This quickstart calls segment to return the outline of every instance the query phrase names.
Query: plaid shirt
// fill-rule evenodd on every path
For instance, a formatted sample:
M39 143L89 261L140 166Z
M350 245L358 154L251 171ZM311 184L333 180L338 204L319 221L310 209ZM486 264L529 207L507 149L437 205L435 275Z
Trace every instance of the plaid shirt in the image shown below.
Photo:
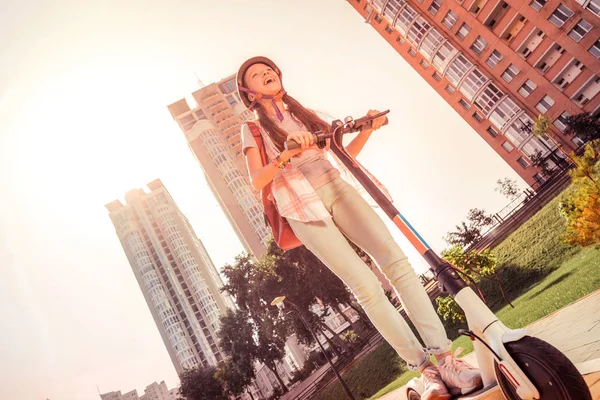
M325 220L332 217L325 207L317 193L299 169L293 166L289 169L282 169L274 178L271 186L272 198L277 206L280 215L286 218L304 222ZM340 172L341 177L354 187L372 206L378 206L372 198L341 161L331 151L327 151L328 159ZM262 129L259 123L255 122L260 128L266 151L269 159L274 159L279 152L270 138ZM361 168L386 196L391 202L392 198L386 188L371 174L359 164Z

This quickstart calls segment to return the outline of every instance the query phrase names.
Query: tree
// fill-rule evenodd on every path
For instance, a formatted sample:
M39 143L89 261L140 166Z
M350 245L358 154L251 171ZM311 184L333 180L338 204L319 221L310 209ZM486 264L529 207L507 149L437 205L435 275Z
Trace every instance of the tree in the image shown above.
M489 278L495 274L495 270L497 263L495 258L489 249L479 252L473 251L465 251L461 245L456 245L451 248L442 252L442 258L461 270L465 274L474 279ZM442 316L444 320L450 320L453 322L465 322L465 315L453 298L449 296L436 297L437 310L438 314Z
M589 112L585 112L576 115L567 117L565 121L566 127L564 133L570 135L575 135L585 142L590 142L597 139L600 139L600 120L592 116Z
M179 390L180 394L184 400L227 400L222 383L215 377L217 370L215 367L196 367L196 368L185 370L180 376L181 385Z
M495 190L510 200L513 200L519 196L520 190L518 186L517 182L505 176L504 180L497 179L497 186Z
M482 235L482 230L487 227L493 225L494 221L493 217L485 212L483 209L470 209L467 216L468 225L466 222L461 222L461 225L456 225L456 231L448 233L446 237L444 238L446 242L452 245L460 245L467 247L473 243L481 239Z
M570 191L560 205L560 211L566 220L566 228L564 236L565 241L570 244L585 246L600 243L600 190L598 166L600 162L600 140L594 140L586 145L584 154L580 157L573 157L577 168L571 171L573 183Z
M253 364L257 357L258 349L253 336L254 330L247 313L241 310L236 311L228 310L227 314L221 317L221 321L220 329L218 334L220 347L228 357L218 372L217 377L223 384L227 392L234 396L241 394L252 382L255 376Z
M224 351L231 357L235 357L233 353L236 349L245 349L247 356L264 364L275 375L284 393L288 390L277 370L276 365L283 359L286 340L289 334L289 327L278 315L278 310L270 306L270 302L274 297L267 293L270 283L277 279L276 275L261 263L254 263L248 255L241 255L236 257L236 262L234 266L227 265L221 270L229 282L221 289L235 298L240 309L244 314L230 315L226 316L227 330L219 335L224 339ZM244 336L240 343L227 336L230 331L238 332ZM249 344L252 339L255 345ZM252 333L249 339L248 332Z
M545 175L550 175L551 170L547 165L546 159L550 159L558 166L562 168L568 168L568 163L564 160L567 159L572 162L572 159L567 155L563 158L556 153L560 152L561 144L556 141L550 133L550 127L551 121L547 116L540 114L535 120L530 132L539 139L542 144L546 147L549 152L548 156L542 159L540 150L537 151L534 158L532 161L534 165L540 167ZM549 140L553 145L555 149L551 149L545 142L544 139Z
M548 156L545 157L541 154L543 154L540 150L536 150L536 151L530 158L532 162L532 165L538 168L539 168L543 175L548 176L552 174L553 170L548 163Z
M246 390L253 400L252 392L248 388L251 384L255 376L251 362L247 359L235 362L229 357L225 362L221 364L219 369L216 374L216 378L222 383L226 394L230 396L236 397L242 394Z

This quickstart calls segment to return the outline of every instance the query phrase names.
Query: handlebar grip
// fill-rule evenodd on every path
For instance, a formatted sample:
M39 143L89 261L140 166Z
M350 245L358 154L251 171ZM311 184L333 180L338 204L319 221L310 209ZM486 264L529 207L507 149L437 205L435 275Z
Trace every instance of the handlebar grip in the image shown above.
M301 147L301 145L294 140L289 140L284 143L284 148L287 150L293 150ZM317 140L317 135L313 134L313 141L316 143L318 139Z

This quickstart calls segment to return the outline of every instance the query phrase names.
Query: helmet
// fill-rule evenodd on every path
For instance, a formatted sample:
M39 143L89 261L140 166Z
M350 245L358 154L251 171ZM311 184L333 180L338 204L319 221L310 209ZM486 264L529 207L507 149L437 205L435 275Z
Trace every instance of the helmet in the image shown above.
M260 63L264 64L272 68L278 75L281 80L282 74L280 70L274 62L267 58L260 56L256 56L258 57L253 57L244 62L238 71L236 76L237 92L245 106L251 109L255 102L249 100L248 95L249 90L244 86L244 76L246 72L249 67L255 64Z

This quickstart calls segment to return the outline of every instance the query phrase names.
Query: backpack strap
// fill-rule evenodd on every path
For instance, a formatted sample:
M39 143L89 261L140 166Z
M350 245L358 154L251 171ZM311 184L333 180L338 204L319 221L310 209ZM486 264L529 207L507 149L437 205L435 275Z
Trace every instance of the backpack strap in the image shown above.
M260 153L263 166L268 165L268 158L266 154L266 150L264 145L264 141L260 129L255 122L247 121L246 123L250 129L255 140L257 144L258 149Z

